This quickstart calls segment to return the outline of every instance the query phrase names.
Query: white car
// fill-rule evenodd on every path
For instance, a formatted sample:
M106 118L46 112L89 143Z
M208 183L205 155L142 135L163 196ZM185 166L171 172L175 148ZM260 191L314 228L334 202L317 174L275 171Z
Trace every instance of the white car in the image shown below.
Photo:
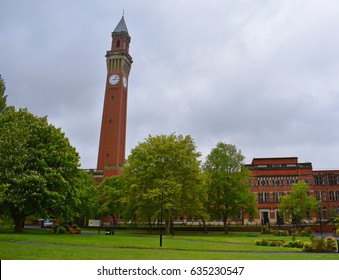
M52 228L53 226L53 220L51 219L45 219L43 222L43 227L46 228Z

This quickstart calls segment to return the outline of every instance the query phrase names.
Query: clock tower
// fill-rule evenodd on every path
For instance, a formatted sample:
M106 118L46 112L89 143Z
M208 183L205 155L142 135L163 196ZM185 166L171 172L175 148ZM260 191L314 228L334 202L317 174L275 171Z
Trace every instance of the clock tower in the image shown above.
M132 58L129 54L129 46L131 38L128 32L123 15L120 21L112 33L112 39L111 50L107 52L106 56L107 72L106 85L102 118L97 167L98 170L103 170L103 178L122 174L121 168L125 160L126 132L127 110L128 79L132 62Z

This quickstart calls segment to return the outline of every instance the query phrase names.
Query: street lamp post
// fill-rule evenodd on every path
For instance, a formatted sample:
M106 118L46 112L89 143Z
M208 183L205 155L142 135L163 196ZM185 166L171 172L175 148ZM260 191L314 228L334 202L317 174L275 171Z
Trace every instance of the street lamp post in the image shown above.
M319 214L320 228L321 238L323 234L322 229L322 222L321 211L321 207L322 206L318 205Z
M160 247L162 247L162 243L163 227L163 206L164 190L162 186L161 191L161 205L160 220Z

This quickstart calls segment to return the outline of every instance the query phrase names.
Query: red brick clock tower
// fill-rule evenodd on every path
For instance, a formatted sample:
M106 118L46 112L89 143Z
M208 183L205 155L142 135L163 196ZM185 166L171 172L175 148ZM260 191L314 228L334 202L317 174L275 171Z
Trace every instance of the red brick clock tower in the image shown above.
M103 170L103 176L104 178L121 174L122 170L121 168L125 160L126 130L127 106L128 80L132 62L132 58L129 54L129 50L130 38L125 21L123 16L113 32L112 33L112 41L111 50L107 52L106 56L107 70L106 86L102 118L101 130L97 166L97 170Z

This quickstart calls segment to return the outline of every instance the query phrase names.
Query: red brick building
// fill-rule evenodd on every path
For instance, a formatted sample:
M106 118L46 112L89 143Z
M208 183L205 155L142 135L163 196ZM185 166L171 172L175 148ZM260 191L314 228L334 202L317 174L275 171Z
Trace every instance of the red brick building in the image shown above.
M103 178L121 174L122 170L121 168L125 160L126 131L127 115L128 79L132 62L132 58L129 53L129 46L131 39L129 35L125 21L123 16L118 24L112 33L112 39L111 50L107 51L106 58L107 70L106 85L102 118L101 130L98 156L97 169L93 174L98 183Z
M308 195L313 196L322 201L321 215L323 219L327 219L339 213L339 170L317 171L313 170L311 162L299 163L297 157L283 157L281 158L254 158L251 164L246 165L253 176L251 180L251 191L255 193L257 197L259 215L256 220L257 223L263 222L273 224L277 223L279 220L277 213L281 197L288 194L290 192L292 184L302 181L306 182L309 186L309 191ZM309 221L314 221L319 217L319 213L312 213L311 217L309 217Z

